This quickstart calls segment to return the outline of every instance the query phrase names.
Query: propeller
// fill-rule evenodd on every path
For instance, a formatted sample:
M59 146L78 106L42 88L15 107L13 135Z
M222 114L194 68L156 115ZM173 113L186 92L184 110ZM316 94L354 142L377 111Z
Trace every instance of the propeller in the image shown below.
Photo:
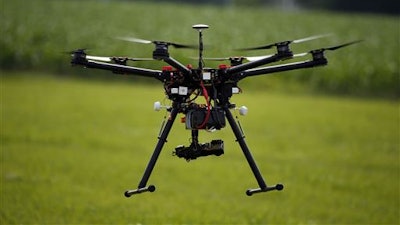
M316 35L300 39L287 41L279 42L278 42L271 44L261 46L246 48L237 49L237 50L242 51L250 50L254 50L269 49L276 46L283 45L287 45L291 43L300 43L309 41L325 37L332 35L330 34L325 34L321 35Z
M358 43L364 41L362 40L358 40L350 42L343 44L327 48L320 49L322 50L325 51L323 50L328 50L333 51L344 47Z
M225 60L236 61L241 62L242 60L255 61L259 60L273 56L274 55L264 55L260 56L245 56L225 57L208 58L204 58L205 60L216 61L227 61ZM311 51L302 53L295 54L290 58L301 57L306 56L306 55L315 53L319 53L323 52L327 50L332 51L358 43L364 41L362 40L356 40L358 41L354 41L339 45L331 47L318 49L312 50ZM301 39L295 40L296 42L297 43L309 40L311 40L311 37L307 38ZM317 36L313 36L314 38Z
M355 40L357 41L353 41L343 44L326 48L323 48L312 50L311 51L297 54L294 55L294 57L299 57L304 56L310 54L316 53L320 53L325 51L327 50L332 51L355 44L364 41L362 40Z
M117 39L125 41L138 43L147 44L164 45L172 46L176 48L187 48L189 49L198 48L194 45L188 45L175 43L171 42L163 41L154 41L142 39L131 37L117 37Z

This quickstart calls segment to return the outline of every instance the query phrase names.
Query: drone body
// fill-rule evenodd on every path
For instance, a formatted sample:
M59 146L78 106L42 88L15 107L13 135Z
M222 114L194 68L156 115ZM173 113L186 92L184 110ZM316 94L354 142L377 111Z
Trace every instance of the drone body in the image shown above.
M241 90L238 86L238 81L251 76L262 75L291 70L327 65L328 62L324 55L324 51L337 49L357 42L352 42L329 48L323 48L295 55L291 51L289 47L290 43L298 43L322 37L317 36L291 41L286 41L258 47L242 49L247 50L267 49L276 47L277 53L269 56L251 57L208 58L210 60L231 60L231 66L221 65L217 68L204 68L202 31L210 27L204 24L197 24L192 27L199 32L199 52L198 67L185 66L170 56L168 50L170 46L177 48L193 48L193 46L161 41L151 41L134 38L118 38L123 40L155 45L152 59L148 59L121 57L104 57L87 55L83 49L76 50L71 53L73 65L79 65L89 68L108 70L118 74L136 75L155 78L163 83L165 93L172 102L171 107L166 107L169 114L168 120L162 125L156 146L137 189L125 191L125 197L144 192L155 192L155 185L146 185L160 153L176 118L179 113L184 114L184 120L186 129L191 131L191 144L187 147L181 145L175 148L174 155L187 160L187 161L201 157L212 155L221 156L224 152L223 140L213 140L208 143L198 143L199 130L219 130L225 128L228 122L260 187L246 191L246 195L273 190L282 190L284 185L280 184L272 186L267 186L246 143L240 125L234 118L231 111L236 106L230 103L230 99L234 94L238 94ZM154 60L164 60L168 65L159 70L134 67L126 64L130 61ZM298 56L304 56L308 54L313 55L311 60L265 67L259 67L267 64L281 61ZM195 103L198 97L204 98L205 104ZM160 110L161 104L157 102L154 106L155 110ZM247 108L243 107L239 110L241 114L247 113ZM244 59L250 62L243 63Z

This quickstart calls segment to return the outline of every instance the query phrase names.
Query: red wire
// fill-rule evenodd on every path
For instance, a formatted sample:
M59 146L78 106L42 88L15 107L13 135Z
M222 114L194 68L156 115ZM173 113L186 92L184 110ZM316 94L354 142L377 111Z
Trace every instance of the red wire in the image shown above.
M204 127L208 121L211 113L210 101L208 101L208 97L209 98L207 90L204 85L202 81L200 84L202 88L204 97L205 97L207 105L207 113L205 118L201 125L200 124L197 128L199 129Z

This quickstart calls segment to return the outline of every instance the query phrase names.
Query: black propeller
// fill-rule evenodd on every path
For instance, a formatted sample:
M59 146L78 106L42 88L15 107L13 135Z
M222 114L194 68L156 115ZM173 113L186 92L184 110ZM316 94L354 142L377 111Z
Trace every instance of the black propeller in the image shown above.
M299 56L304 56L308 54L322 53L323 52L327 50L329 51L333 51L351 45L362 42L364 40L355 40L357 41L353 41L343 44L326 48L323 48L312 50L308 52L296 54L293 56L301 57Z
M236 49L240 51L252 50L256 50L269 49L276 46L283 45L287 45L293 43L300 43L317 39L322 38L328 36L330 36L330 34L326 34L322 35L317 35L304 38L295 40L286 41L278 42L271 44L261 46L246 48Z
M350 42L340 45L327 48L322 49L324 50L329 50L333 51L344 47L358 43L364 41L362 40L358 40Z
M181 48L194 49L198 47L194 45L188 45L175 43L171 42L163 41L154 41L142 39L131 37L117 37L117 39L126 41L131 42L146 44L164 45L176 47L174 48Z

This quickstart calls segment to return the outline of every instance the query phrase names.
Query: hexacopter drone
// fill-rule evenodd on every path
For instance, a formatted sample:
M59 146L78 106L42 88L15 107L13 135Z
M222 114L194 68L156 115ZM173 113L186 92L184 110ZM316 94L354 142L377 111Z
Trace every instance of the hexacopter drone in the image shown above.
M248 196L257 193L283 189L283 184L278 184L271 186L267 186L245 141L244 135L239 122L234 119L231 110L237 107L229 101L233 94L237 94L242 91L238 86L238 81L251 76L263 75L272 73L327 65L328 62L324 55L325 50L335 50L359 42L355 41L332 47L318 49L299 54L293 54L289 47L290 43L299 43L323 37L321 35L290 41L285 41L262 46L242 49L243 50L254 50L276 48L277 52L272 55L249 57L207 58L203 58L203 48L202 31L210 27L204 24L197 24L192 27L199 32L199 46L198 67L185 66L170 56L168 50L170 46L177 48L192 48L196 46L186 45L163 41L151 41L127 37L119 38L128 41L155 45L152 58L104 57L87 55L84 49L79 49L71 52L73 65L79 65L89 68L108 70L118 74L129 74L155 78L163 83L166 96L172 101L171 106L165 107L169 114L167 121L162 125L156 146L137 189L124 192L126 197L136 194L155 191L155 186L147 183L175 120L179 113L184 114L184 122L187 130L191 130L191 144L186 147L182 145L175 148L174 155L189 160L211 155L221 156L224 152L223 140L213 140L208 143L198 143L199 130L219 130L225 127L227 120L260 187L253 189L249 189L245 192ZM127 65L127 61L141 61L144 60L161 60L169 64L160 70L155 70L135 67ZM304 56L309 54L313 57L310 60L264 67L260 66L289 59L298 56ZM217 68L208 68L203 66L206 59L211 60L229 60L231 65L221 65ZM200 96L204 97L205 103L201 104L194 102ZM247 114L247 107L240 107L239 114ZM160 102L156 102L153 109L158 110L162 107ZM243 59L249 62L243 63Z

